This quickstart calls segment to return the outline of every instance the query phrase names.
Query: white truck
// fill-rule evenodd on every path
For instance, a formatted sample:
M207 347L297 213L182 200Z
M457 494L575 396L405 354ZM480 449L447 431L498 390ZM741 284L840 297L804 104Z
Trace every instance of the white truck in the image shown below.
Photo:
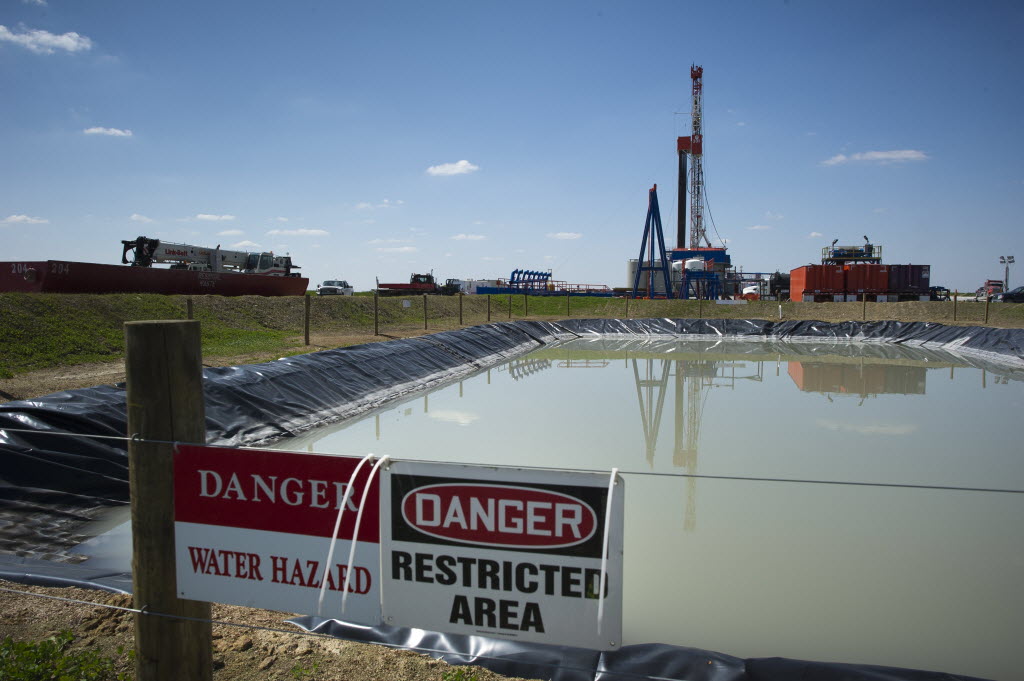
M337 295L350 296L354 295L354 289L346 280L326 280L317 286L317 295Z

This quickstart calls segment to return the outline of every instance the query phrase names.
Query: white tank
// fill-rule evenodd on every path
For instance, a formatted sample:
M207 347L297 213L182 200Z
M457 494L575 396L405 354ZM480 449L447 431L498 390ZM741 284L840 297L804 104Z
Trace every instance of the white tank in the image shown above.
M685 261L685 269L691 271L705 271L705 260L696 258L692 258Z
M664 278L660 272L654 272L648 271L642 272L639 287L640 291L646 291L648 284L648 277L653 277L653 289L656 295L665 293ZM627 275L626 288L631 290L634 284L634 280L636 273L640 266L638 259L631 259L627 261ZM661 260L654 260L654 267L661 267ZM673 280L676 278L671 276Z

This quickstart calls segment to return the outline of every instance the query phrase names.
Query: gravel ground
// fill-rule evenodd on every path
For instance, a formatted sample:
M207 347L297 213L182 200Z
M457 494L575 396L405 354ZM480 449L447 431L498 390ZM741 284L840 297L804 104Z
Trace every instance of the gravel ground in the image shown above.
M214 678L218 681L326 680L365 681L451 681L460 668L465 676L461 681L495 681L509 679L478 667L457 668L419 653L298 633L298 629L284 621L290 614L270 611L213 604L213 620L283 631L271 631L218 624L213 625ZM63 630L70 630L75 638L70 649L91 649L119 659L121 671L132 671L132 663L126 654L117 652L133 649L133 613L102 606L131 607L131 596L76 588L50 588L22 585L0 581L0 638L11 637L16 640L33 641L43 640ZM42 594L98 604L93 605L41 598L29 594Z

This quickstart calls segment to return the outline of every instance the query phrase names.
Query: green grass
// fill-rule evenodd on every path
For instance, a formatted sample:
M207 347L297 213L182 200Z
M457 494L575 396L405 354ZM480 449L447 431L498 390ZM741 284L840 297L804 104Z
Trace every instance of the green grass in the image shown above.
M68 631L63 631L51 638L38 642L18 642L7 636L0 644L0 679L7 681L119 681L131 678L129 674L117 671L117 660L92 650L69 651L74 636Z
M185 319L187 297L142 294L78 295L0 293L0 379L36 369L123 359L125 322L138 320ZM286 356L309 351L303 343L304 297L239 297L195 296L194 317L201 322L203 351L205 357ZM498 322L511 319L617 318L632 317L698 318L753 318L778 320L779 304L770 300L742 305L717 305L709 301L628 300L619 298L573 297L553 296L494 295L490 297L491 322ZM889 319L983 325L985 305L975 303L957 304L957 321L953 321L953 303L869 303L865 309L860 303L783 303L783 319L814 319L824 321L861 320ZM311 334L372 335L374 326L374 298L369 295L310 297ZM378 299L380 334L406 334L423 332L423 296ZM428 330L435 331L459 327L459 296L427 296ZM991 304L989 326L1024 327L1024 305ZM463 326L487 322L488 296L462 296Z

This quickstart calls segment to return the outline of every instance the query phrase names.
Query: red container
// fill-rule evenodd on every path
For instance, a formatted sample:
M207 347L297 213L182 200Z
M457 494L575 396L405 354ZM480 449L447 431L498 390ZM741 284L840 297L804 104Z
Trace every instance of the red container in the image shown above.
M889 288L889 266L880 264L855 263L843 266L846 272L846 294L872 294L885 293Z
M930 283L930 265L911 265L889 265L889 292L896 294L911 294L924 295L929 293Z
M842 266L836 265L808 265L792 270L790 274L790 298L794 301L801 301L804 295L842 294L845 290L845 274Z
M309 278L223 272L219 273L151 267L142 267L48 260L50 261L0 262L0 291L56 293L144 293L198 295L206 294L228 296L253 295L269 296L290 295L305 295Z

